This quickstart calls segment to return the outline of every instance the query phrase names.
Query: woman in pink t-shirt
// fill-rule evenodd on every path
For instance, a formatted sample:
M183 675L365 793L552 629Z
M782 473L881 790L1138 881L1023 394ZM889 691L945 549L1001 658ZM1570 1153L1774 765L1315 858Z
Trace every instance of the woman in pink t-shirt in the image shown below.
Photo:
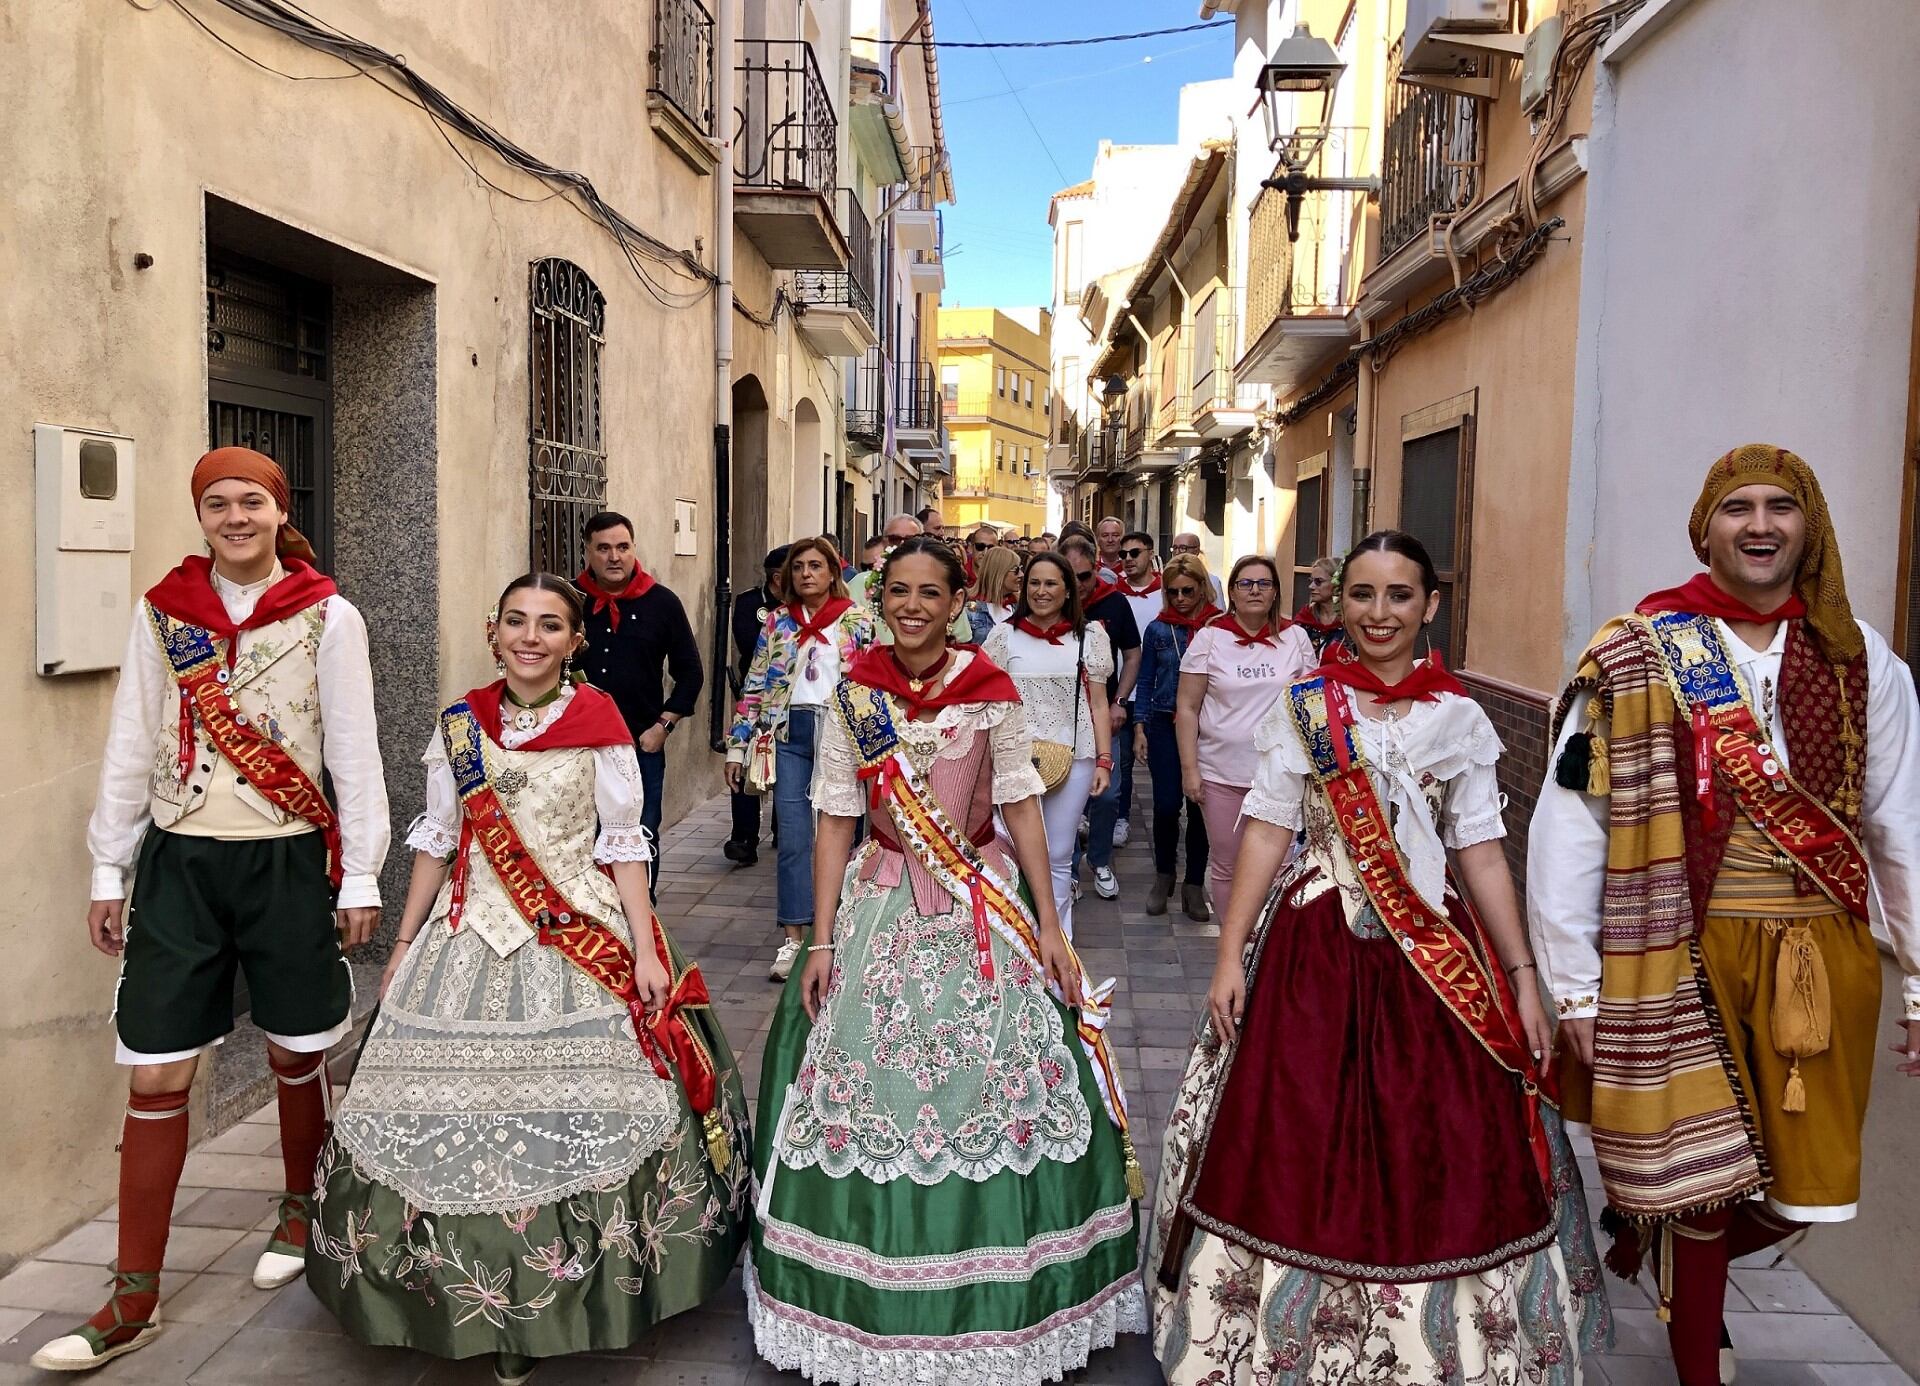
M1209 877L1215 902L1224 902L1230 891L1238 851L1241 805L1252 783L1255 766L1254 732L1271 705L1290 682L1305 675L1317 662L1310 638L1280 615L1279 571L1271 559L1251 554L1234 563L1227 586L1230 611L1196 633L1181 661L1175 723L1185 796L1201 803L1210 845Z

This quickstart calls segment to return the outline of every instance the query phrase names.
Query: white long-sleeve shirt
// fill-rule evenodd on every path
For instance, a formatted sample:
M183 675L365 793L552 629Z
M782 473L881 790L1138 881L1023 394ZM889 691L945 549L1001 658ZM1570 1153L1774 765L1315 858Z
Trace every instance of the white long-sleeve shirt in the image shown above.
M342 878L338 908L376 907L381 903L377 881L390 841L389 807L378 744L367 632L363 617L343 596L328 597L323 632L315 656L323 735L322 759L331 780L340 825ZM127 873L152 822L150 783L160 731L177 725L180 704L166 659L152 631L144 600L134 612L110 718L108 735L87 841L93 864L91 899L125 899ZM248 617L274 578L242 587L214 572L211 581L231 619L237 623Z
M1861 833L1869 862L1876 930L1890 941L1904 973L1905 1016L1920 1019L1920 895L1920 703L1909 671L1879 634L1863 623L1868 665L1866 762ZM1601 908L1608 844L1606 800L1559 786L1552 772L1569 738L1584 727L1588 696L1572 706L1548 761L1548 772L1531 821L1528 844L1527 897L1530 930L1542 977L1563 1018L1597 1015L1601 973ZM1783 621L1766 650L1751 649L1721 621L1718 632L1751 695L1767 684L1778 689L1787 628ZM1781 762L1788 761L1787 741L1776 698L1768 733Z

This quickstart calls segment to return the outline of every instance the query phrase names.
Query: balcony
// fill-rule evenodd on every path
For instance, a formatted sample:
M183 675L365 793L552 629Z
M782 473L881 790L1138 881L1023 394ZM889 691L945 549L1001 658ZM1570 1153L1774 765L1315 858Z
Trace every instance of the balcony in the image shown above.
M873 262L870 224L851 190L842 190L842 212L850 254L846 270L800 270L794 273L791 292L795 303L797 327L807 342L820 356L853 357L869 351L878 341L873 293Z
M741 105L734 112L735 223L773 268L840 271L848 265L849 247L834 215L837 163L838 122L810 45L802 41L753 39L739 41L736 72Z
M1289 241L1284 193L1265 188L1252 205L1249 230L1246 349L1235 370L1237 386L1271 385L1276 396L1285 397L1309 382L1320 368L1355 339L1358 324L1352 312L1352 282L1361 248L1360 233L1365 194L1346 191L1308 192L1300 209L1298 241ZM1336 128L1330 131L1313 171L1327 177L1357 177L1365 173L1365 129Z
M989 392L961 395L956 392L942 394L942 416L949 422L984 422L991 416L996 396ZM1004 396L1000 396L1000 400L1004 404Z
M1194 343L1183 335L1175 338L1161 354L1160 386L1152 433L1155 443L1166 446L1184 446L1199 443L1200 437L1194 430L1192 381L1193 377Z
M1480 103L1468 97L1396 81L1389 86L1387 127L1381 167L1380 258L1386 261L1397 249L1430 232L1436 217L1449 218L1475 201L1481 157Z
M1260 407L1267 402L1268 392L1265 387L1239 380L1233 360L1236 322L1230 317L1215 320L1216 346L1212 368L1194 379L1191 392L1192 432L1197 439L1207 442L1233 438L1255 427Z
M941 391L933 364L924 360L901 363L895 399L896 431L903 451L912 456L940 458L945 456L946 446Z
M936 227L933 247L929 249L913 248L908 265L910 286L916 294L937 294L943 290L945 281L943 257L944 232L943 219L936 213ZM896 225L903 213L897 210L895 214Z
M896 234L902 248L917 252L936 252L939 248L939 229L936 202L936 151L931 147L917 146L912 149L908 192L894 214Z
M850 447L856 455L878 453L883 446L885 430L884 363L878 346L867 349L863 359L857 368L849 372L848 379L850 388L845 413L845 432Z
M652 46L649 52L650 79L647 94L649 122L679 156L702 176L712 173L719 157L716 145L714 19L698 0L656 0Z

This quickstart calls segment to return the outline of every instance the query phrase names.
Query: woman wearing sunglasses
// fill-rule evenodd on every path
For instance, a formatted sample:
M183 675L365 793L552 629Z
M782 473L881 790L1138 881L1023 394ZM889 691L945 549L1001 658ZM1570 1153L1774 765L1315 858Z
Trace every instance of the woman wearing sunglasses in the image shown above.
M1212 588L1203 559L1183 552L1169 560L1160 578L1166 606L1143 629L1143 654L1135 695L1152 788L1155 880L1145 906L1150 915L1165 914L1173 888L1183 805L1187 815L1185 876L1180 899L1188 917L1200 923L1210 919L1204 884L1208 863L1207 828L1200 803L1184 794L1175 722L1182 661L1197 634L1222 613L1211 599Z
M982 643L994 627L1009 619L1018 600L1020 577L1020 558L1012 549L994 546L976 557L966 614L970 624L971 643Z
M1225 901L1231 888L1238 849L1242 803L1251 785L1256 761L1252 735L1283 688L1318 662L1308 637L1279 614L1279 579L1276 564L1265 556L1247 555L1233 564L1227 586L1230 610L1196 633L1181 660L1175 724L1184 795L1202 805L1208 833L1212 895L1216 904Z

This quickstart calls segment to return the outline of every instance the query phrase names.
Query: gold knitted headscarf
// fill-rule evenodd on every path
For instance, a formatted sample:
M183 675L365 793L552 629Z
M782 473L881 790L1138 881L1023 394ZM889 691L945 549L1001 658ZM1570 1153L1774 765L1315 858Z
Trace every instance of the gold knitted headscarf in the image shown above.
M1762 483L1775 485L1795 496L1806 519L1806 545L1799 565L1795 591L1807 607L1807 621L1828 659L1842 662L1856 657L1864 650L1864 639L1853 617L1847 596L1837 540L1821 486L1808 464L1787 449L1765 444L1746 444L1732 450L1713 463L1690 517L1689 534L1697 557L1704 563L1708 557L1706 542L1709 519L1726 496L1742 487Z

